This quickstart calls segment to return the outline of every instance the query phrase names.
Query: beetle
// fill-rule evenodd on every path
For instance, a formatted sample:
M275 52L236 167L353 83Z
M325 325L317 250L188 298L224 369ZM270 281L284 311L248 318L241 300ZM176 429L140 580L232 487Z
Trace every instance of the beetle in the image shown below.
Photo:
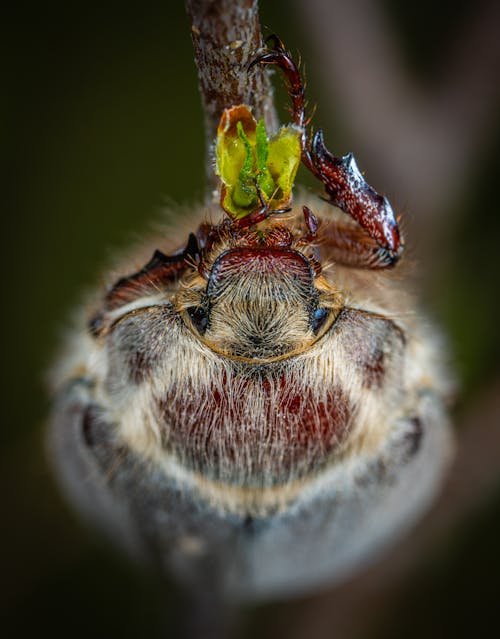
M140 553L193 589L206 587L229 599L244 600L294 595L340 580L360 568L416 520L435 495L452 449L447 407L451 389L438 339L406 289L401 261L405 243L390 202L367 184L351 154L338 158L326 148L322 131L310 134L300 69L275 35L249 65L275 65L283 72L292 104L292 124L270 137L245 104L233 106L222 113L216 144L216 167L220 180L220 202L202 210L188 238L179 238L174 230L167 250L161 237L152 257L142 268L115 281L104 293L99 292L89 318L84 313L54 374L55 401L51 430L53 455L63 488L82 513L133 553ZM326 198L291 191L300 161L325 186Z

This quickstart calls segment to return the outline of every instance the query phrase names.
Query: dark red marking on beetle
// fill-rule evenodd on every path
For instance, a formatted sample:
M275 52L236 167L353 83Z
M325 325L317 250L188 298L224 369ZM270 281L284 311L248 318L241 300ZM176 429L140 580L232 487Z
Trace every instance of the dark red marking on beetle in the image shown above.
M157 403L165 424L164 444L184 465L213 479L253 485L272 485L317 472L324 467L329 457L347 436L352 408L346 397L338 387L320 396L309 389L298 392L293 390L293 381L283 377L275 379L265 378L260 380L237 378L207 390L187 392L174 389ZM264 409L259 415L252 410L254 394L264 398ZM235 405L230 386L237 387L237 394L246 400Z
M314 273L310 263L304 255L292 249L270 248L247 248L243 247L228 250L221 254L214 263L210 273L207 291L208 296L216 294L225 279L242 273L257 272L266 275L276 275L280 277L290 277L301 282L308 288L313 287Z
M353 362L358 370L364 387L368 389L381 389L384 385L388 372L395 376L394 384L401 383L403 378L402 361L401 357L405 343L404 333L392 320L355 309L344 308L340 312L336 322L336 329L349 335L349 339L345 343L345 354L349 361Z
M322 131L318 130L311 139L307 132L308 119L306 115L305 90L298 67L277 36L273 36L267 40L272 42L272 49L256 57L251 63L249 69L258 64L278 66L285 76L288 91L292 104L292 114L295 124L301 128L302 162L324 185L329 197L329 202L338 207L355 219L388 255L384 264L378 264L378 268L389 266L395 263L399 257L403 248L403 244L393 210L387 199L376 192L371 186L367 184L357 166L352 153L340 158L330 153L324 144Z

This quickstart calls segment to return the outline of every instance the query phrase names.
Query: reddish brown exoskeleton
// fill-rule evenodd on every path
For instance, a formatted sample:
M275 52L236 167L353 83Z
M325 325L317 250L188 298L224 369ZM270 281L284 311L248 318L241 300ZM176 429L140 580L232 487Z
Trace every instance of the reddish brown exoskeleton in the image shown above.
M152 258L136 273L119 278L104 294L98 294L89 320L82 321L55 375L57 398L51 436L62 483L82 511L131 548L144 550L159 564L193 586L205 585L235 599L275 596L304 591L352 573L413 522L433 497L449 455L450 439L445 407L449 386L441 367L439 346L404 289L401 276L392 276L404 245L389 202L366 184L351 154L338 159L325 148L321 131L309 136L303 87L298 68L276 37L271 48L255 58L253 65L276 65L284 72L292 102L293 126L270 141L243 104L222 113L217 167L224 182L220 203L200 212L188 240L160 237ZM328 202L307 194L291 200L294 139L298 141L298 157L325 186Z
M342 158L335 157L325 146L321 129L309 137L307 131L308 120L305 110L305 91L297 66L277 36L273 35L267 40L273 44L273 49L257 57L251 64L277 65L285 75L292 104L292 115L295 123L301 131L302 162L324 185L330 202L351 216L367 232L361 235L356 227L337 225L334 232L328 239L333 251L341 250L338 261L356 266L374 268L392 266L401 255L403 244L397 222L391 206L387 199L376 192L364 179L351 152Z

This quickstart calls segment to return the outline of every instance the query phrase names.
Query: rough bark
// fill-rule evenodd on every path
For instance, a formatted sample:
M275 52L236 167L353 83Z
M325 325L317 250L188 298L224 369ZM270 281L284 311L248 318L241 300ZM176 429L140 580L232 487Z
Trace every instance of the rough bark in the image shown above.
M262 47L262 42L257 0L186 0L186 6L191 25L191 31L205 121L207 157L207 193L209 197L215 185L211 149L220 117L224 109L239 104L245 104L251 107L254 115L258 119L263 117L268 131L274 131L277 127L277 119L273 101L273 94L270 82L264 69L258 66L247 73L247 68L258 50Z

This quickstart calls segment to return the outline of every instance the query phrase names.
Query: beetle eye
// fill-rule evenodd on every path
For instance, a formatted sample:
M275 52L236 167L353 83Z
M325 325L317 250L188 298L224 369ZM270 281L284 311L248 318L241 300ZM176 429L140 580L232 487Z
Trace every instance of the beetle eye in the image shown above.
M317 308L314 312L311 321L311 327L314 334L316 335L324 324L329 314L327 310L323 308Z
M191 322L198 332L202 335L205 333L208 323L208 314L206 310L203 306L193 306L186 309L191 321Z

